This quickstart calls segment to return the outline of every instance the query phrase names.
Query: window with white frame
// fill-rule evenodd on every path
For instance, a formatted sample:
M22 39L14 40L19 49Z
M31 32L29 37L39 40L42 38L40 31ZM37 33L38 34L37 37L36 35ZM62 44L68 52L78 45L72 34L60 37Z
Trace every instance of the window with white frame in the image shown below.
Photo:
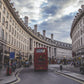
M10 42L10 34L9 36L9 44Z
M3 17L2 22L3 26L5 23L5 17Z
M7 18L9 18L9 13L7 11Z
M1 11L0 13L0 23L1 21Z
M10 24L9 31L10 33L11 31L11 26Z
M2 38L4 41L4 29L2 29Z
M0 0L0 8L2 8L2 2Z
M5 39L7 42L7 31L6 34L6 39Z
M7 8L3 7L3 13L5 13L6 9Z
M12 21L12 17L10 15L10 23Z
M8 21L6 21L6 27L8 30Z

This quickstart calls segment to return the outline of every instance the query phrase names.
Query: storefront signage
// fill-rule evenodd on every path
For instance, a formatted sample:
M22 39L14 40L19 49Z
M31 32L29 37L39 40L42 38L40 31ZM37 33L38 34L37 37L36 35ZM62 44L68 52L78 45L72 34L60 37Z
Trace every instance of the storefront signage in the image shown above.
M10 52L10 59L14 59L15 57L15 52Z

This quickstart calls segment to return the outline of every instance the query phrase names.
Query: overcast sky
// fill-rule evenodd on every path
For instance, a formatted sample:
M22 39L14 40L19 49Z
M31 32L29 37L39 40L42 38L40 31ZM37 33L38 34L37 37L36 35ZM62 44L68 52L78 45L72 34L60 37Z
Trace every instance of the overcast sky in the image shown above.
M70 32L72 22L74 18L74 17L78 11L79 8L81 8L81 5L84 4L84 0L11 0L14 2L14 6L19 13L21 18L24 18L24 16L28 16L29 18L29 23L28 25L33 29L35 24L39 25L38 26L38 32L41 32L42 35L42 31L45 30L46 30L46 36L50 38L51 37L51 33L55 34L54 35L54 40L56 40L64 42L71 43Z

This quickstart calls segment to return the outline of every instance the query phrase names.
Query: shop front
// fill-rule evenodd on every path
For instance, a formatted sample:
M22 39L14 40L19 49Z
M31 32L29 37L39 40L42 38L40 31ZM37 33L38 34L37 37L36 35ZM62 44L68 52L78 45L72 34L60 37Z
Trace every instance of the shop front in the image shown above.
M84 54L84 49L81 49L76 52L76 56L75 60L79 67L80 66L83 64Z

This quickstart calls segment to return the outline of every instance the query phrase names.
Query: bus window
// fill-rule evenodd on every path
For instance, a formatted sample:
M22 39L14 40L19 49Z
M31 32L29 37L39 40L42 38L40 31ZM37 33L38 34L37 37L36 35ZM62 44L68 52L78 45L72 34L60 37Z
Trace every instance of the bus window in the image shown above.
M36 53L45 53L45 49L36 49Z

